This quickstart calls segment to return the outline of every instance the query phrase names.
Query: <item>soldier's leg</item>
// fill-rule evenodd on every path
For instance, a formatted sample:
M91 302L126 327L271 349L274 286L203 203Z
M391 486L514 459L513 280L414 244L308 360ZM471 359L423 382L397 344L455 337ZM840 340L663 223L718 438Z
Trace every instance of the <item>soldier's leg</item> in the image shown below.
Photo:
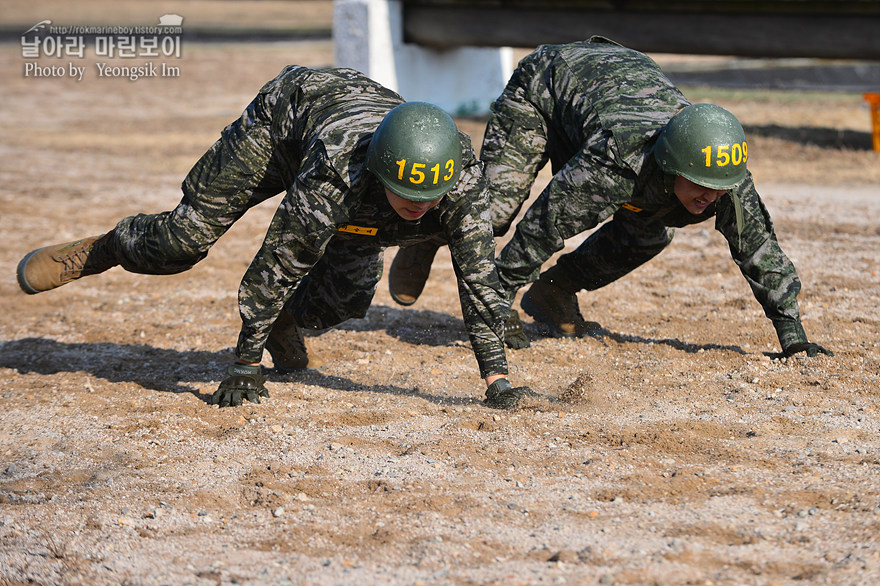
M621 210L616 213L611 221L604 224L571 253L560 256L553 271L565 277L558 277L567 281L567 288L577 291L581 289L596 290L628 274L657 255L671 243L674 235L674 229L666 227L661 220L649 218L643 218L632 212Z
M528 289L521 302L523 309L536 320L547 325L556 336L577 337L601 327L594 322L586 322L580 314L576 293L582 289L595 290L616 280L632 271L660 253L672 240L674 231L658 220L642 218L630 212L620 210L611 221L603 225L572 252L561 256L555 266L542 273L539 279Z
M273 153L267 122L268 116L262 106L262 96L257 97L239 119L224 129L221 137L198 161L183 183L183 198L174 210L152 215L142 214L122 219L114 229L103 235L38 249L26 255L18 265L17 274L21 288L28 293L36 293L58 287L83 276L101 273L118 264L132 272L155 274L170 274L188 269L206 256L209 248L247 209L282 190L283 185L277 165L270 165Z
M267 117L261 106L262 96L258 96L238 119L226 128L219 139L195 164L182 184L183 197L175 209L157 214L142 214L123 219L113 231L116 254L122 267L132 272L152 274L171 274L187 270L206 257L210 248L247 210L284 189ZM298 161L288 161L296 168Z
M383 248L369 244L359 244L347 239L334 238L328 245L322 257L300 284L285 305L284 310L271 331L266 346L276 367L283 369L292 369L320 365L320 360L307 351L301 329L322 330L335 326L349 319L364 317L369 309L383 270Z
M361 244L349 239L335 238L330 241L320 260L301 282L285 308L299 325L306 328L318 330L330 328L349 319L364 317L369 309L383 270L383 256L381 247L369 243Z
M490 208L495 236L502 236L507 232L529 195L537 174L548 163L547 142L547 129L543 117L525 96L526 92L515 75L491 107L491 113L481 147L480 158L485 164L485 173L490 201Z
M389 289L392 299L400 305L409 306L414 304L423 291L428 278L433 260L440 247L446 244L445 238L437 237L412 245L401 247L396 254L392 262L389 272Z

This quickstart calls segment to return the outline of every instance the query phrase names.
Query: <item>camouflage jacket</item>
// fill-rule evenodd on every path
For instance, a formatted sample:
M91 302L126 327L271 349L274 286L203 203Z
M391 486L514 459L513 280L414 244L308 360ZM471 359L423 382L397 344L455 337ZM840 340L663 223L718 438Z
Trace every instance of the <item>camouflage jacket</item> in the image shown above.
M677 200L670 181L654 160L653 149L660 130L683 107L690 103L648 56L596 37L587 42L543 46L522 60L505 92L515 105L507 107L516 112L516 103L529 102L542 116L546 132L546 152L555 175L540 195L545 200L534 222L544 228L537 230L518 230L499 255L498 264L504 286L522 286L535 278L542 264L563 247L563 241L598 225L622 208L662 219L667 226L681 226L705 221L714 216L716 229L726 238L732 256L783 342L806 341L800 322L797 295L801 286L796 270L778 244L769 213L758 195L750 174L742 184L718 200L699 216L691 215ZM738 223L732 195L742 201L743 215ZM526 129L536 123L525 120Z
M373 133L389 110L403 102L400 96L350 69L314 70L291 65L262 88L255 102L259 106L248 110L255 119L244 124L267 124L278 162L276 172L290 175L283 179L286 191L268 230L263 244L244 276L239 290L239 305L243 322L236 353L243 361L259 362L270 328L293 290L320 258L330 239L358 237L376 243L378 253L388 245L413 243L441 235L448 243L458 281L463 317L482 376L507 373L502 329L507 309L494 264L495 248L482 169L475 157L469 137L461 133L463 167L459 181L438 206L416 222L404 221L391 207L378 180L365 168L366 151ZM347 225L376 229L374 235L353 235L338 229ZM236 156L247 160L249 145L243 141Z

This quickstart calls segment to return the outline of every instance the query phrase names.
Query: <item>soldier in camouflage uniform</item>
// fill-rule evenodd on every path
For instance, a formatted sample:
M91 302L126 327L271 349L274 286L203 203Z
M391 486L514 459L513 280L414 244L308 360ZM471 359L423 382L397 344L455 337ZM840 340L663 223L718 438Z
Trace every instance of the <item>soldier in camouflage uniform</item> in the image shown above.
M746 168L748 153L743 129L730 112L708 104L691 104L648 56L596 36L585 42L540 47L521 61L500 97L494 102L479 158L485 163L495 235L504 235L525 202L539 170L549 161L555 176L517 224L514 235L496 259L499 276L511 302L517 289L533 282L521 301L522 309L558 336L579 337L600 326L581 317L575 294L581 290L595 290L622 277L660 253L673 240L674 228L715 218L716 229L727 239L732 256L775 328L784 354L831 352L806 340L796 298L801 286L794 266L778 245L771 220ZM394 297L413 302L428 273L410 270L427 254L414 248L400 251L392 264L390 283ZM540 274L543 263L564 247L564 241L606 222L571 253L560 256L556 265ZM515 311L507 323L506 342L515 349L529 345Z
M245 211L278 193L285 193L259 250L243 277L238 294L242 326L235 352L236 359L211 401L223 407L268 396L259 364L265 346L279 369L304 368L310 363L300 328L322 330L365 315L381 278L384 247L432 239L449 245L456 270L464 319L481 374L487 385L487 403L505 408L530 391L526 387L510 388L501 328L509 310L493 263L495 251L483 176L467 136L458 132L450 116L435 106L418 102L404 103L399 95L346 68L321 71L290 65L264 87L241 115L191 170L182 184L183 198L173 211L123 218L109 234L34 250L18 266L18 282L27 293L39 293L118 265L133 273L170 274L188 270L207 255L209 249Z

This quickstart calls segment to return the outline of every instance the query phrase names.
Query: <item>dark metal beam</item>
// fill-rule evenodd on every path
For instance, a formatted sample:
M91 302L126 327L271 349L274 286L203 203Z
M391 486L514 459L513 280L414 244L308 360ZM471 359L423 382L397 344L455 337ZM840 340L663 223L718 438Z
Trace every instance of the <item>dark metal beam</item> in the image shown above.
M679 1L600 2L587 0L470 0L403 0L404 41L438 48L461 46L499 46L532 47L547 43L561 43L583 40L594 34L606 36L628 46L645 52L729 55L752 57L805 57L880 60L880 2L865 0L812 1L808 0L773 0L758 2L730 0L717 2Z

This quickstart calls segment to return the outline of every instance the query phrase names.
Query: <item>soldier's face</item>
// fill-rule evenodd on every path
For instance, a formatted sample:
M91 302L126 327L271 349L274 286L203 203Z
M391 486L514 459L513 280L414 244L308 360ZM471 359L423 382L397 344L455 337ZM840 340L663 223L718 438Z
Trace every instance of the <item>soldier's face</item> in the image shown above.
M417 220L430 210L438 205L443 197L432 201L422 202L411 201L398 196L385 187L385 193L388 200L393 209L405 220Z
M675 194L685 208L691 213L695 215L699 215L703 213L708 206L728 191L726 190L713 189L707 187L701 186L681 176L676 176L674 184L674 190Z

